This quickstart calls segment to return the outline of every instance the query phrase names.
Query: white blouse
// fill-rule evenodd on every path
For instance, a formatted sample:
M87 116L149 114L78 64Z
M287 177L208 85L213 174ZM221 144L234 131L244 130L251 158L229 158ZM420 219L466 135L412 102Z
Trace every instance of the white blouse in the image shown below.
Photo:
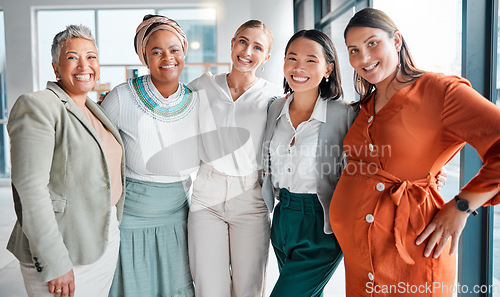
M268 102L282 95L281 88L261 78L234 102L231 96L225 73L214 75L207 73L196 79L188 85L190 89L200 92L200 121L201 139L200 156L202 161L213 166L216 170L232 176L244 176L262 168L262 144L267 115Z
M114 88L106 97L101 105L118 128L125 146L126 169L126 176L131 178L145 181L167 183L186 180L198 167L200 161L198 153L198 137L199 133L198 116L199 103L198 94L188 89L186 85L180 83L176 92L167 98L163 98L152 82L149 74L135 79L130 79Z
M315 106L309 120L302 122L295 129L292 124L289 113L289 107L294 97L293 93L286 101L277 121L276 127L270 145L270 150L272 181L275 188L285 188L294 193L317 193L316 182L316 157L318 144L319 132L321 125L326 122L327 106L327 101L319 97L316 101Z

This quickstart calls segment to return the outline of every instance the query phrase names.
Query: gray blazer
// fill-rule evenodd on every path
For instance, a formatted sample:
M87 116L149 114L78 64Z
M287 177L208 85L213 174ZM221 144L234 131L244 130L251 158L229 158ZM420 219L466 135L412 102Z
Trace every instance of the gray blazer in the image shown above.
M10 113L7 127L11 143L11 174L16 212L18 218L7 247L21 263L35 263L42 281L48 281L63 275L72 269L74 265L92 264L102 256L107 245L109 218L111 211L111 199L110 178L102 144L90 123L75 103L56 83L48 82L45 90L23 95L18 98ZM86 105L123 146L118 130L97 104L87 98ZM117 205L117 214L120 221L123 212L124 192ZM123 159L121 169L123 181L125 167Z
M344 101L340 99L338 100L328 100L326 122L322 124L319 131L318 144L316 155L316 185L318 198L322 206L324 214L324 232L327 234L333 233L329 220L329 208L331 199L335 188L346 162L345 154L343 150L343 141L347 132L357 115L355 108L349 105ZM271 212L274 206L274 200L278 193L278 189L274 188L271 177L269 146L277 123L277 119L281 112L287 98L280 98L272 103L269 108L264 140L263 151L265 176L262 187L262 193L267 206ZM324 100L322 97L317 100Z

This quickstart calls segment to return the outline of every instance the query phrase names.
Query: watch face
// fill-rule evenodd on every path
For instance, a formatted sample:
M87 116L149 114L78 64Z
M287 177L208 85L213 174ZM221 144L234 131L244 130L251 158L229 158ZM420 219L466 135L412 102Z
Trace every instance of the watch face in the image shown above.
M469 205L468 201L463 199L458 199L460 200L456 201L456 206L458 210L466 212L468 209L469 211Z

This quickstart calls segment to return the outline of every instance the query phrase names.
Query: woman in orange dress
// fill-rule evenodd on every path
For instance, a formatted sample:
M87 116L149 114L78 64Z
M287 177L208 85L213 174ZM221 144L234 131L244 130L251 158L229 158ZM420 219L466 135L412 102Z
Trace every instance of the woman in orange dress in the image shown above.
M330 220L345 257L347 296L397 296L410 293L420 296L451 296L456 272L456 257L452 254L457 250L458 240L469 216L480 205L500 204L500 110L473 89L468 81L459 77L421 71L415 66L403 37L392 20L384 12L371 8L360 10L351 20L344 33L351 64L355 70L356 88L361 97L359 114L344 139L344 149L349 160L334 193L330 209ZM450 201L445 203L436 190L435 174L463 147L466 141L476 149L485 164L477 175Z

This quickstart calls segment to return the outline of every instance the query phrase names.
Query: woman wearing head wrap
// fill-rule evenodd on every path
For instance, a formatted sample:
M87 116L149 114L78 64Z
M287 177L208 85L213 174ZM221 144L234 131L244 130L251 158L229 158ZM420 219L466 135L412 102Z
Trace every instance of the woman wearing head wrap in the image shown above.
M112 90L101 104L117 126L123 139L126 153L126 195L121 232L120 254L110 296L194 296L192 279L189 271L186 228L188 209L187 194L190 184L189 174L196 169L199 163L197 144L198 126L198 100L197 93L191 91L183 84L179 82L179 76L182 72L187 46L186 36L176 22L163 16L147 15L137 29L134 43L136 51L142 63L149 68L150 74L128 80Z

